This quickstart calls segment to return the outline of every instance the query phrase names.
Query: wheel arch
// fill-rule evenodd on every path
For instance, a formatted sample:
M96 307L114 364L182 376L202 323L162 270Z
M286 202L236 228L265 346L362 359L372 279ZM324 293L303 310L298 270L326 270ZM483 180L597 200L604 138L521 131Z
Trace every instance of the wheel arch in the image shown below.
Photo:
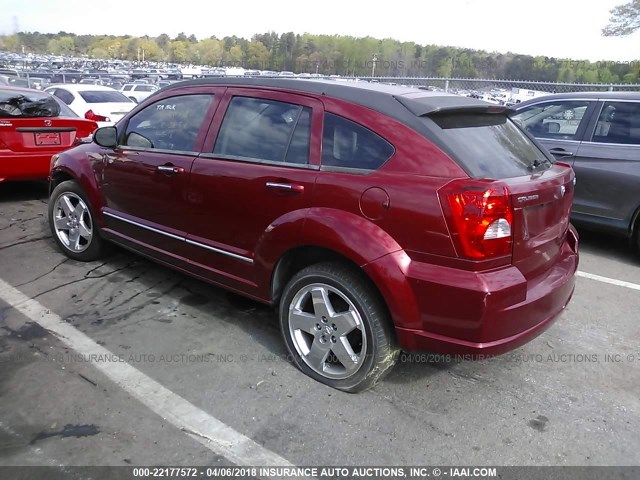
M270 278L263 280L269 284L267 295L272 304L278 304L286 284L300 270L315 263L328 262L336 262L350 266L372 285L389 313L393 326L399 326L409 323L415 323L419 316L418 309L412 289L406 275L410 259L401 247L385 232L379 227L363 218L344 212L336 214L332 215L319 215L306 218L300 240L306 240L282 250L271 262L266 262L263 266L274 265L266 269ZM339 217L349 222L334 222ZM368 227L363 229L357 228L359 224ZM342 236L338 233L342 227Z
M84 165L80 162L75 161L73 165L68 165L66 158L62 164L60 159L58 159L52 170L50 175L49 196L58 185L65 181L71 180L76 182L85 194L94 214L97 223L99 227L104 227L104 222L101 210L102 200L98 186L94 175L89 164Z
M338 252L327 248L315 245L305 245L293 248L287 251L280 257L275 266L272 273L270 287L270 298L274 304L278 304L284 289L289 281L296 273L309 266L316 264L329 262L342 264L355 271L361 272L375 288L379 291L373 280L369 278L359 265L349 258Z
M630 242L640 250L640 204L636 209L631 218L629 229L630 234L629 238Z

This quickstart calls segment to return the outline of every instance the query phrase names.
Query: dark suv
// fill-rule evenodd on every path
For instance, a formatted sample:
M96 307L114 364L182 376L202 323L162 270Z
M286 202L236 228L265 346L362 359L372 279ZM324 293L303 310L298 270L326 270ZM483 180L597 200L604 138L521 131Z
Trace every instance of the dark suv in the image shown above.
M55 241L70 258L92 261L104 253L105 241L112 241L184 272L278 308L283 337L296 365L313 378L350 393L370 387L394 365L400 348L477 356L497 354L518 347L542 332L561 313L572 295L578 259L576 234L569 221L574 175L570 166L558 164L508 118L507 110L473 99L415 89L363 83L236 78L196 80L169 86L149 97L113 127L97 129L93 141L55 157L52 170L49 218Z
M577 180L571 219L578 225L626 237L640 247L640 92L598 92L592 93L576 92L541 97L519 104L513 119L538 139L559 161L571 164L575 171Z

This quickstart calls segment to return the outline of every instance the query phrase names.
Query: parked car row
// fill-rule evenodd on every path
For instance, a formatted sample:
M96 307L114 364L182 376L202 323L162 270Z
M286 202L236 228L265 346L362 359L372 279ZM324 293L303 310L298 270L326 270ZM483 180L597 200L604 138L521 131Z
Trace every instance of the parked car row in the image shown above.
M278 308L284 341L297 367L316 380L351 393L370 387L391 369L400 349L481 355L502 353L533 339L556 319L571 298L578 259L578 237L569 220L629 237L640 247L640 94L619 92L566 94L537 98L518 104L515 111L464 96L374 83L252 77L196 79L171 85L137 104L125 96L132 88L120 92L98 85L55 85L42 92L4 87L0 102L0 179L21 178L2 173L38 163L38 175L46 176L51 158L49 220L54 238L63 252L75 260L94 260L104 254L105 242L117 243L194 276ZM99 126L91 141L77 141Z

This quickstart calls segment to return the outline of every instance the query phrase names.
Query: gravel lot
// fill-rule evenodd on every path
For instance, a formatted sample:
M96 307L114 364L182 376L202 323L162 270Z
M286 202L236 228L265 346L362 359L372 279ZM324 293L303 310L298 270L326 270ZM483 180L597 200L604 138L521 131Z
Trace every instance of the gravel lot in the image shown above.
M640 292L635 288L579 277L575 296L560 320L539 338L512 353L485 361L462 362L429 355L406 355L389 376L374 389L357 395L344 394L316 383L296 370L287 360L275 313L270 309L185 276L119 249L104 261L85 264L66 259L55 247L46 223L46 187L40 184L0 185L0 280L28 297L109 352L125 360L139 373L206 414L295 465L640 465L638 434L640 427ZM161 413L177 405L172 401L160 406L143 403L132 391L140 386L116 382L105 369L97 368L98 358L84 356L10 304L0 284L0 465L228 465L237 462L216 452L216 438L204 438ZM640 257L617 239L582 232L580 271L640 285Z

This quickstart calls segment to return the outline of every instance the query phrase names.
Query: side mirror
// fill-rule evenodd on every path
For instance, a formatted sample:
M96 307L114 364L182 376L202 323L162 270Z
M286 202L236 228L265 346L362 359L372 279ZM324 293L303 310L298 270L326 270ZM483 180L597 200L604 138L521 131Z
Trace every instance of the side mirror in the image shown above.
M110 148L115 148L117 145L117 131L115 127L111 126L107 126L96 129L93 135L93 139L95 143L103 147Z

